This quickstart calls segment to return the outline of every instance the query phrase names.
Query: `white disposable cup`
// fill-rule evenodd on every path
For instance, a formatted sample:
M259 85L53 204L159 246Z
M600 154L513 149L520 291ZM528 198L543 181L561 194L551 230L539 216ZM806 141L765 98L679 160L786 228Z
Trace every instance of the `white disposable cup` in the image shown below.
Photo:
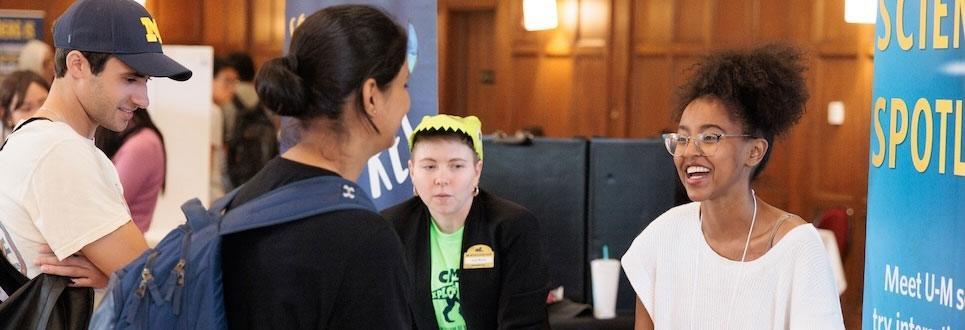
M593 314L596 319L608 319L616 317L615 311L620 271L620 262L616 259L597 259L590 261L591 269L592 292L593 304Z

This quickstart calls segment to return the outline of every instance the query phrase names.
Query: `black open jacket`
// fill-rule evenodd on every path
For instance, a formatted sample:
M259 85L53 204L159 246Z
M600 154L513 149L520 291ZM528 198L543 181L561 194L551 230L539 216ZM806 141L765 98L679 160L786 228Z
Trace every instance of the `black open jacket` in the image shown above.
M481 191L474 199L464 227L460 257L459 284L461 311L469 329L547 329L548 325L545 301L548 293L548 277L543 260L538 223L534 216L524 208L509 201ZM415 322L420 330L438 328L431 299L430 286L431 261L429 251L430 213L420 198L415 197L383 211L383 216L392 222L404 246L406 260L414 281L412 308ZM492 248L494 253L494 268L462 269L462 257L468 248L481 243Z

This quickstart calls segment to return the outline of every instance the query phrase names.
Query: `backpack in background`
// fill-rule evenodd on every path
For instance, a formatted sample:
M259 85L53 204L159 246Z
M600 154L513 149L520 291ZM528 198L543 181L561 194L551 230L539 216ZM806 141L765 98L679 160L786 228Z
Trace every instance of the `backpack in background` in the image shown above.
M321 176L288 184L225 212L226 208L238 192L238 188L216 202L207 211L198 199L192 199L181 206L188 220L164 237L155 248L149 249L127 266L113 274L108 285L107 293L91 322L90 329L226 329L221 268L221 236L229 234L288 222L319 214L342 210L359 209L377 212L374 205L365 192L354 183L336 176Z
M273 158L279 154L276 128L266 113L259 107L244 109L242 104L236 99L235 105L239 110L236 117L232 134L226 134L225 146L226 152L226 159L225 170L232 186L237 187L245 183L257 173Z

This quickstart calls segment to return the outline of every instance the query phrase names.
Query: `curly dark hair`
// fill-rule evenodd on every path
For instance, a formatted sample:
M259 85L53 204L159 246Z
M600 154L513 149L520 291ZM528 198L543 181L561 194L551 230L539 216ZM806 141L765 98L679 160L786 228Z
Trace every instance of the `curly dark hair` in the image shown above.
M733 120L743 124L745 133L765 139L771 147L776 137L782 135L802 117L809 95L804 75L807 68L803 63L804 54L797 48L784 44L770 44L747 51L727 50L713 53L705 57L690 70L694 70L692 78L680 88L674 112L675 121L679 120L685 108L696 99L708 97L723 101ZM752 180L757 177L764 168L770 156L771 148L768 148L761 162L752 174Z

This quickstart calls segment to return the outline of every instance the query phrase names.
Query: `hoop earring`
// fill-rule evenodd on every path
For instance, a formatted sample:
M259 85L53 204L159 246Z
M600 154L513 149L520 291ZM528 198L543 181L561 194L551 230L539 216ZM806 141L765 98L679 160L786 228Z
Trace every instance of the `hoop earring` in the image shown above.
M480 191L478 186L476 186L474 187L473 196L478 196L478 195Z

